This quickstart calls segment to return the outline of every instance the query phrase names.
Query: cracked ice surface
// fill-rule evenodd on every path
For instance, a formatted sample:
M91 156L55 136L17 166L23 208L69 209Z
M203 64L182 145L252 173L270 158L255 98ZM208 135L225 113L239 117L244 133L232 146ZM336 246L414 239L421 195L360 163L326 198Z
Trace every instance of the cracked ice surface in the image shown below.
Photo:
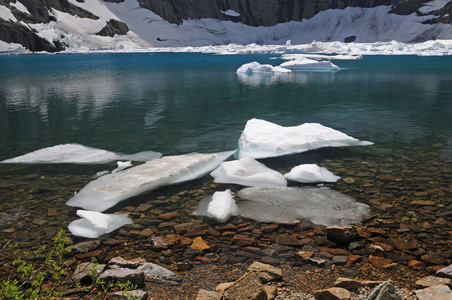
M250 119L247 123L239 139L239 149L238 158L249 157L258 159L260 158L275 157L290 154L299 153L324 147L355 146L359 146L372 145L373 143L356 139L341 132L317 123L305 123L298 126L284 127L264 120L256 119Z
M317 225L334 226L342 226L361 222L363 217L369 213L369 208L366 204L359 203L349 196L326 187L289 187L268 189L256 187L242 189L238 193L239 197L247 200L237 202L239 209L239 215L248 218L261 222L288 223L303 221L309 221Z
M66 203L70 206L81 207L87 210L102 212L112 207L121 201L165 185L173 184L195 179L200 177L208 173L219 166L221 162L225 160L236 152L234 151L230 151L221 153L205 154L196 153L183 155L168 156L139 165L116 173L103 176L89 183Z

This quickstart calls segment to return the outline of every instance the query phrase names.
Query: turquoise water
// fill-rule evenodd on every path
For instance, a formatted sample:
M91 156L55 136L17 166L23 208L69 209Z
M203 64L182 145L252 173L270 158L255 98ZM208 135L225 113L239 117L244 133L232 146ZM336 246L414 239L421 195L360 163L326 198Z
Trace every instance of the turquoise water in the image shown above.
M358 138L376 142L375 146L396 152L419 146L426 152L432 147L452 148L452 57L382 56L370 56L354 61L333 61L342 69L337 72L299 72L278 76L238 76L234 71L243 64L254 61L278 65L283 62L277 55L219 55L195 53L155 53L111 54L76 54L0 56L0 160L13 157L56 144L73 143L114 151L129 153L150 150L170 154L221 151L235 149L241 132L249 118L260 118L286 126L312 122L317 122Z

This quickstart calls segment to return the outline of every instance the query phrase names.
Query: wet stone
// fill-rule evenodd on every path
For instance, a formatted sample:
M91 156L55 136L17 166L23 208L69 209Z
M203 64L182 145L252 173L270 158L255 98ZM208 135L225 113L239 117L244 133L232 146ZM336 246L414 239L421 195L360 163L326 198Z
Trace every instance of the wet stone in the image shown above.
M417 295L418 300L447 300L452 299L452 292L450 288L446 285L436 285L424 289L418 290L415 291L416 297Z
M90 240L92 241L87 241L78 243L69 247L70 248L72 253L87 253L95 249L100 246L101 242L100 240Z
M320 290L314 292L314 295L317 300L347 300L351 298L351 295L349 291L343 288L338 287L335 287L331 288Z
M441 285L441 284L449 286L449 287L452 286L452 280L449 278L442 278L434 276L429 276L425 277L416 281L416 286L419 288L424 288L437 285Z

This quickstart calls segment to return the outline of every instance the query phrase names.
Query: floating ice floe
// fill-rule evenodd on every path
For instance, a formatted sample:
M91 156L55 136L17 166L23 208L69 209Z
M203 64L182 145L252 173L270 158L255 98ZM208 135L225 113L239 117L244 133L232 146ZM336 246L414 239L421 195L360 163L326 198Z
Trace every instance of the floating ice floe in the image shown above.
M216 220L219 222L225 222L232 216L236 216L238 213L238 208L235 199L234 199L230 190L227 190L222 192L216 192L212 195L206 197L200 201L198 208L193 214L200 216L205 216Z
M252 63L247 63L238 68L236 72L239 73L244 73L249 75L256 74L272 74L289 73L292 71L291 70L284 68L279 67L277 66L273 66L269 64L261 64L257 62L250 62Z
M239 139L239 151L238 158L247 157L257 158L275 157L290 154L299 153L324 147L355 146L359 146L372 145L373 143L356 139L341 132L317 123L305 123L299 126L285 127L264 120L256 119L250 119L247 123Z
M292 223L302 221L307 221L318 225L331 226L342 226L350 224L360 223L363 217L369 213L369 208L366 204L359 203L349 196L326 187L289 187L270 189L255 187L242 189L238 193L239 197L247 200L237 202L239 215L248 218L261 222L286 223Z
M284 54L280 57L285 60L299 60L305 58L318 61L333 60L358 60L362 58L362 55L348 55L342 54L336 55L314 54Z
M77 215L82 218L71 222L68 226L69 231L74 235L89 238L96 238L100 236L111 232L127 224L133 224L132 219L126 214L105 214L98 212L93 211L77 210Z
M214 183L225 183L238 184L247 186L274 187L278 187L287 186L287 182L283 175L280 173L267 167L263 164L250 157L244 157L239 160L224 162L215 170L209 174L214 178Z
M320 71L335 71L339 70L339 67L334 64L330 61L320 61L303 57L294 60L288 61L281 64L280 67L286 69L302 71L313 71L311 70Z
M315 164L302 164L291 169L289 173L284 174L284 177L289 180L304 183L309 183L330 182L335 182L341 178L335 175L324 167L320 167Z
M144 162L160 158L161 154L156 152L148 151L136 153L130 155L112 152L105 150L88 147L78 144L62 144L37 150L24 155L2 161L1 163L36 163L40 164L61 163L88 164L96 164L107 163L116 160L123 160L140 161Z
M191 154L163 157L113 174L109 174L92 181L66 203L70 206L80 207L89 210L102 212L118 203L126 199L157 188L166 185L192 180L200 177L210 172L219 166L222 162L236 152L234 151L230 151L221 153L205 154L195 153Z
M121 162L123 161L118 161L117 163L118 167L111 172L114 173L115 173L126 169L133 166L131 161Z

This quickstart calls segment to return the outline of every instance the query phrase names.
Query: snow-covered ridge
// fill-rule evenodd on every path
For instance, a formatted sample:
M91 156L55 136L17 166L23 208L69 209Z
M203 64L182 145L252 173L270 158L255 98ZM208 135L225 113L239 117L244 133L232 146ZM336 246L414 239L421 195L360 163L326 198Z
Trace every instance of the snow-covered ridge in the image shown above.
M423 51L410 44L399 44L432 39L452 40L452 25L440 23L434 24L423 24L424 21L432 19L432 15L411 15L405 16L389 13L392 7L384 6L370 8L348 7L344 9L331 9L320 12L310 19L304 19L300 22L293 21L269 27L254 27L230 21L220 21L213 19L187 20L178 25L169 23L151 11L140 6L136 0L126 0L120 3L111 3L100 0L92 0L81 3L74 0L68 1L100 18L96 20L78 17L52 8L51 14L57 19L48 23L29 24L39 35L51 44L65 44L68 52L113 51L127 52L144 51L209 51L217 53L271 52L298 53L305 51L312 53L321 53L406 54ZM125 23L129 29L126 35L102 36L96 35L111 19L119 20ZM442 41L438 47L424 49L429 55L450 55L450 43ZM0 52L16 53L25 51L23 47L17 44L0 42ZM0 19L17 21L9 7L0 5ZM308 48L313 40L330 43L328 49L317 51ZM446 4L437 0L425 4L425 9L435 11ZM15 8L25 13L26 7L16 3ZM346 39L354 38L354 43L348 44L342 42ZM223 13L231 15L234 13L228 10Z

